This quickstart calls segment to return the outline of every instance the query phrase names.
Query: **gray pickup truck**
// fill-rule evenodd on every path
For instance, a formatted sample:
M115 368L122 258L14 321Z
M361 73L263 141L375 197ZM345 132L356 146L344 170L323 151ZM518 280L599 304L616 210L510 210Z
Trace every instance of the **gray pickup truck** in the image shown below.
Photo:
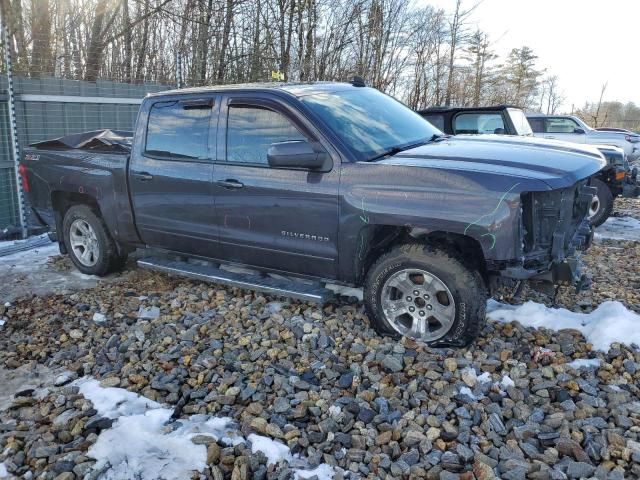
M147 249L147 256L137 262L141 267L309 300L325 301L324 281L363 288L365 306L371 322L380 334L409 336L433 345L468 345L484 325L487 295L503 279L528 280L541 287L562 284L582 285L577 252L588 247L592 234L586 215L593 193L587 179L605 164L597 152L510 138L503 142L446 136L410 109L378 91L356 83L272 84L198 88L149 95L142 103L130 148L103 135L77 142L47 142L27 148L21 168L35 214L55 231L60 247L83 273L103 275L121 266L128 253L137 248ZM228 264L248 266L259 273L251 274L223 267Z

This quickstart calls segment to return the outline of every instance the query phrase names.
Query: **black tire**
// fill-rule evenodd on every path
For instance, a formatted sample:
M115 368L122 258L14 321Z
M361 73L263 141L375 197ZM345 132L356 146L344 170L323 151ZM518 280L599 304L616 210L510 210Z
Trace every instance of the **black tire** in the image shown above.
M396 274L403 275L402 271L417 269L435 276L448 290L453 299L455 315L451 315L453 322L446 332L437 339L431 340L419 339L434 347L446 346L459 347L467 346L477 338L486 323L485 309L488 296L484 281L479 272L461 262L445 250L422 244L405 244L396 247L381 256L368 271L365 281L364 292L365 307L372 326L380 334L398 338L403 334L387 319L382 306L382 297L386 282Z
M126 261L126 256L119 255L115 243L111 237L103 221L89 206L83 205L76 205L69 208L66 213L63 220L63 233L65 246L70 257L77 269L83 273L91 275L103 276L122 267ZM86 265L78 256L71 244L71 233L72 225L78 220L86 222L91 228L95 234L95 240L97 255L94 256L95 263L91 265Z
M594 202L597 202L597 207L592 215L591 211L589 211L589 220L591 225L595 227L599 226L605 222L609 218L612 213L613 209L614 198L609 188L605 183L598 179L591 179L591 185L597 189L597 193L594 198Z

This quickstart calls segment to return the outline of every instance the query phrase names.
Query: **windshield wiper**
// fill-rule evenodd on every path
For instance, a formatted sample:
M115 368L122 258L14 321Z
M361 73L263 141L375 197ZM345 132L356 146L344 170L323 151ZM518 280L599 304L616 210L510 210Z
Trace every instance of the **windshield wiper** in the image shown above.
M440 134L434 134L431 138L427 140L423 140L412 144L397 146L395 146L372 157L366 160L369 162L382 158L395 155L401 152L424 145L430 143L443 140L449 137L448 135Z

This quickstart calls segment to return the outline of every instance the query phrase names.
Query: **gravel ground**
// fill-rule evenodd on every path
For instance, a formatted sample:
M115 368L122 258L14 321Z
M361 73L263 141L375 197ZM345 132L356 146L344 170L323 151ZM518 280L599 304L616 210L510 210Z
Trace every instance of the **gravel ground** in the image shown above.
M636 348L614 344L608 352L594 351L579 332L524 328L518 323L489 322L478 342L468 349L429 349L410 341L378 337L369 327L360 302L337 301L322 307L130 269L125 276L74 293L24 298L0 309L0 368L14 387L10 408L0 413L0 467L19 477L64 480L109 477L109 465L96 469L88 450L114 422L81 394L73 379L88 376L99 379L104 387L120 387L176 409L173 416L180 419L198 414L232 418L244 438L255 432L283 443L313 467L323 463L336 466L334 478L531 479L598 478L640 478L640 354ZM605 300L618 299L630 309L640 312L640 243L599 240L584 257L594 277L593 290L577 295L562 289L556 303L573 311L591 311ZM207 444L207 467L192 478L294 479L294 471L286 462L272 465L263 454L252 454L250 441L231 446L197 437L193 441ZM18 388L15 379L43 367L51 376ZM576 359L597 359L592 366L577 369L567 364ZM63 272L68 259L54 259L55 269ZM523 299L544 300L532 292L525 291ZM637 210L637 200L621 206Z

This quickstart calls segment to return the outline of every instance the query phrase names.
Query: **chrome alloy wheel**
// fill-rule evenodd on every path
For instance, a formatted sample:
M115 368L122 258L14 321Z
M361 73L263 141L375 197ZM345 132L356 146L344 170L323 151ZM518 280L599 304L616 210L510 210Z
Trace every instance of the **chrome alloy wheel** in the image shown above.
M598 195L594 195L590 204L588 214L588 218L590 219L594 217L597 213L600 208L601 203L599 198Z
M456 311L454 299L448 287L436 276L424 270L418 269L405 269L395 273L386 280L381 292L381 307L387 321L393 329L402 335L411 337L426 342L431 342L442 338L451 328L455 320Z
M82 219L77 219L70 225L69 237L70 244L76 258L84 265L88 267L94 266L97 263L99 255L99 243L95 231L88 222Z

